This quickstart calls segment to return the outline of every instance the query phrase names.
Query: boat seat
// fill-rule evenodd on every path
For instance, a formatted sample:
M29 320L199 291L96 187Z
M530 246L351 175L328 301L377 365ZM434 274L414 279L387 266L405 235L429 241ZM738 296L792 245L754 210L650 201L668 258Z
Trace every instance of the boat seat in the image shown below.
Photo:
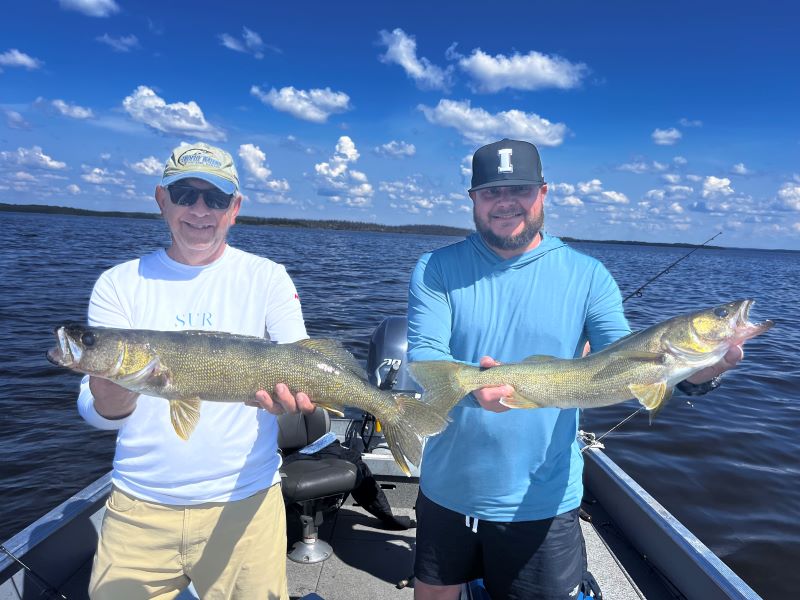
M287 558L302 563L316 563L327 559L332 553L332 547L318 536L318 528L323 522L325 513L337 510L347 495L356 486L357 466L346 460L326 457L312 460L296 460L281 466L280 471L283 495L287 506L295 505L299 509L302 528L302 539L294 544ZM278 445L285 457L314 442L330 430L330 417L326 410L317 407L312 414L292 413L278 416Z

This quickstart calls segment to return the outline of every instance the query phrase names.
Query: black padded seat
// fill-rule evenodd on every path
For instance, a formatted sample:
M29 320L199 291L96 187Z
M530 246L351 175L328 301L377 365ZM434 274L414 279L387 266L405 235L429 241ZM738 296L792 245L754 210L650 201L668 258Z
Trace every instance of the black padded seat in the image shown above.
M295 461L281 468L281 472L284 498L290 502L301 502L350 492L355 485L357 473L357 467L351 462L339 459L326 458L317 460Z
M358 471L357 466L350 461L328 457L316 459L295 460L281 466L280 472L284 499L287 505L296 504L300 508L303 531L303 540L296 543L288 556L296 562L309 563L319 562L328 558L333 550L324 540L318 540L318 526L322 524L324 513L338 509L346 496L355 487ZM278 420L279 430L278 445L285 456L314 442L330 430L330 417L326 410L317 407L311 415L298 413L279 415Z

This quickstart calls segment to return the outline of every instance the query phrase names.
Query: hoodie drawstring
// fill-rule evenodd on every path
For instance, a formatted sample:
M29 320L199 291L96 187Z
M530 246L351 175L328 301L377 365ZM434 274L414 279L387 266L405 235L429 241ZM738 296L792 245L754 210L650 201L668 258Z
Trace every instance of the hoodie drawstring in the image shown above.
M467 527L471 527L472 532L475 533L477 532L479 519L475 517L471 517L467 514L465 517L465 526ZM470 518L474 521L470 524Z

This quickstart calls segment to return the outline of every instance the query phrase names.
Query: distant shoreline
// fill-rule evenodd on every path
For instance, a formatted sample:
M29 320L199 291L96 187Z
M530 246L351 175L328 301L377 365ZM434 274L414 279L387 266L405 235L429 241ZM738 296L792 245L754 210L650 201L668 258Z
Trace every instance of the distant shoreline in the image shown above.
M238 224L281 227L363 231L390 233L405 233L464 237L473 231L468 229L437 225L385 225L373 223L338 220L321 220L253 217L239 214L236 220ZM77 208L43 205L19 205L0 203L0 212L60 214L80 216L137 218L146 219L161 219L160 213L109 211L97 211Z
M373 223L339 220L321 220L253 217L240 214L237 218L237 223L249 225L300 228L360 231L388 233L403 233L465 237L474 230L440 225L385 225ZM0 203L0 212L59 214L79 216L137 218L148 219L161 219L160 213L141 212L99 211L67 207L44 205L21 205ZM685 248L696 248L698 244L631 241L621 240L589 240L558 236L565 242L612 244ZM703 248L723 250L731 249L720 246L707 245Z

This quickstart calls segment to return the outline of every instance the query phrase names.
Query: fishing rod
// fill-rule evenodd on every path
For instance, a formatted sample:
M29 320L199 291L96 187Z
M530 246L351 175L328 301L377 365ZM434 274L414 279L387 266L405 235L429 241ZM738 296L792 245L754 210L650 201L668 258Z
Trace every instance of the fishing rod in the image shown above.
M676 265L687 258L696 251L705 246L711 241L723 233L720 231L710 238L701 244L696 246L689 252L672 263L637 289L622 300L623 303L633 297L641 297L643 294L642 290L643 290L651 283L663 275L669 272Z
M663 275L669 273L671 269L679 263L687 258L696 251L705 246L711 241L723 233L720 231L701 244L696 246L690 251L669 265L622 300L623 303L634 297L642 297L644 288ZM580 452L583 452L593 447L603 447L601 440L605 437L624 424L644 409L641 405L637 410L603 434L598 437L588 432L580 431L579 435L586 445Z
M0 550L26 571L33 581L35 581L41 588L41 592L38 597L43 597L48 599L67 600L67 597L31 568L23 562L2 544L0 544Z

